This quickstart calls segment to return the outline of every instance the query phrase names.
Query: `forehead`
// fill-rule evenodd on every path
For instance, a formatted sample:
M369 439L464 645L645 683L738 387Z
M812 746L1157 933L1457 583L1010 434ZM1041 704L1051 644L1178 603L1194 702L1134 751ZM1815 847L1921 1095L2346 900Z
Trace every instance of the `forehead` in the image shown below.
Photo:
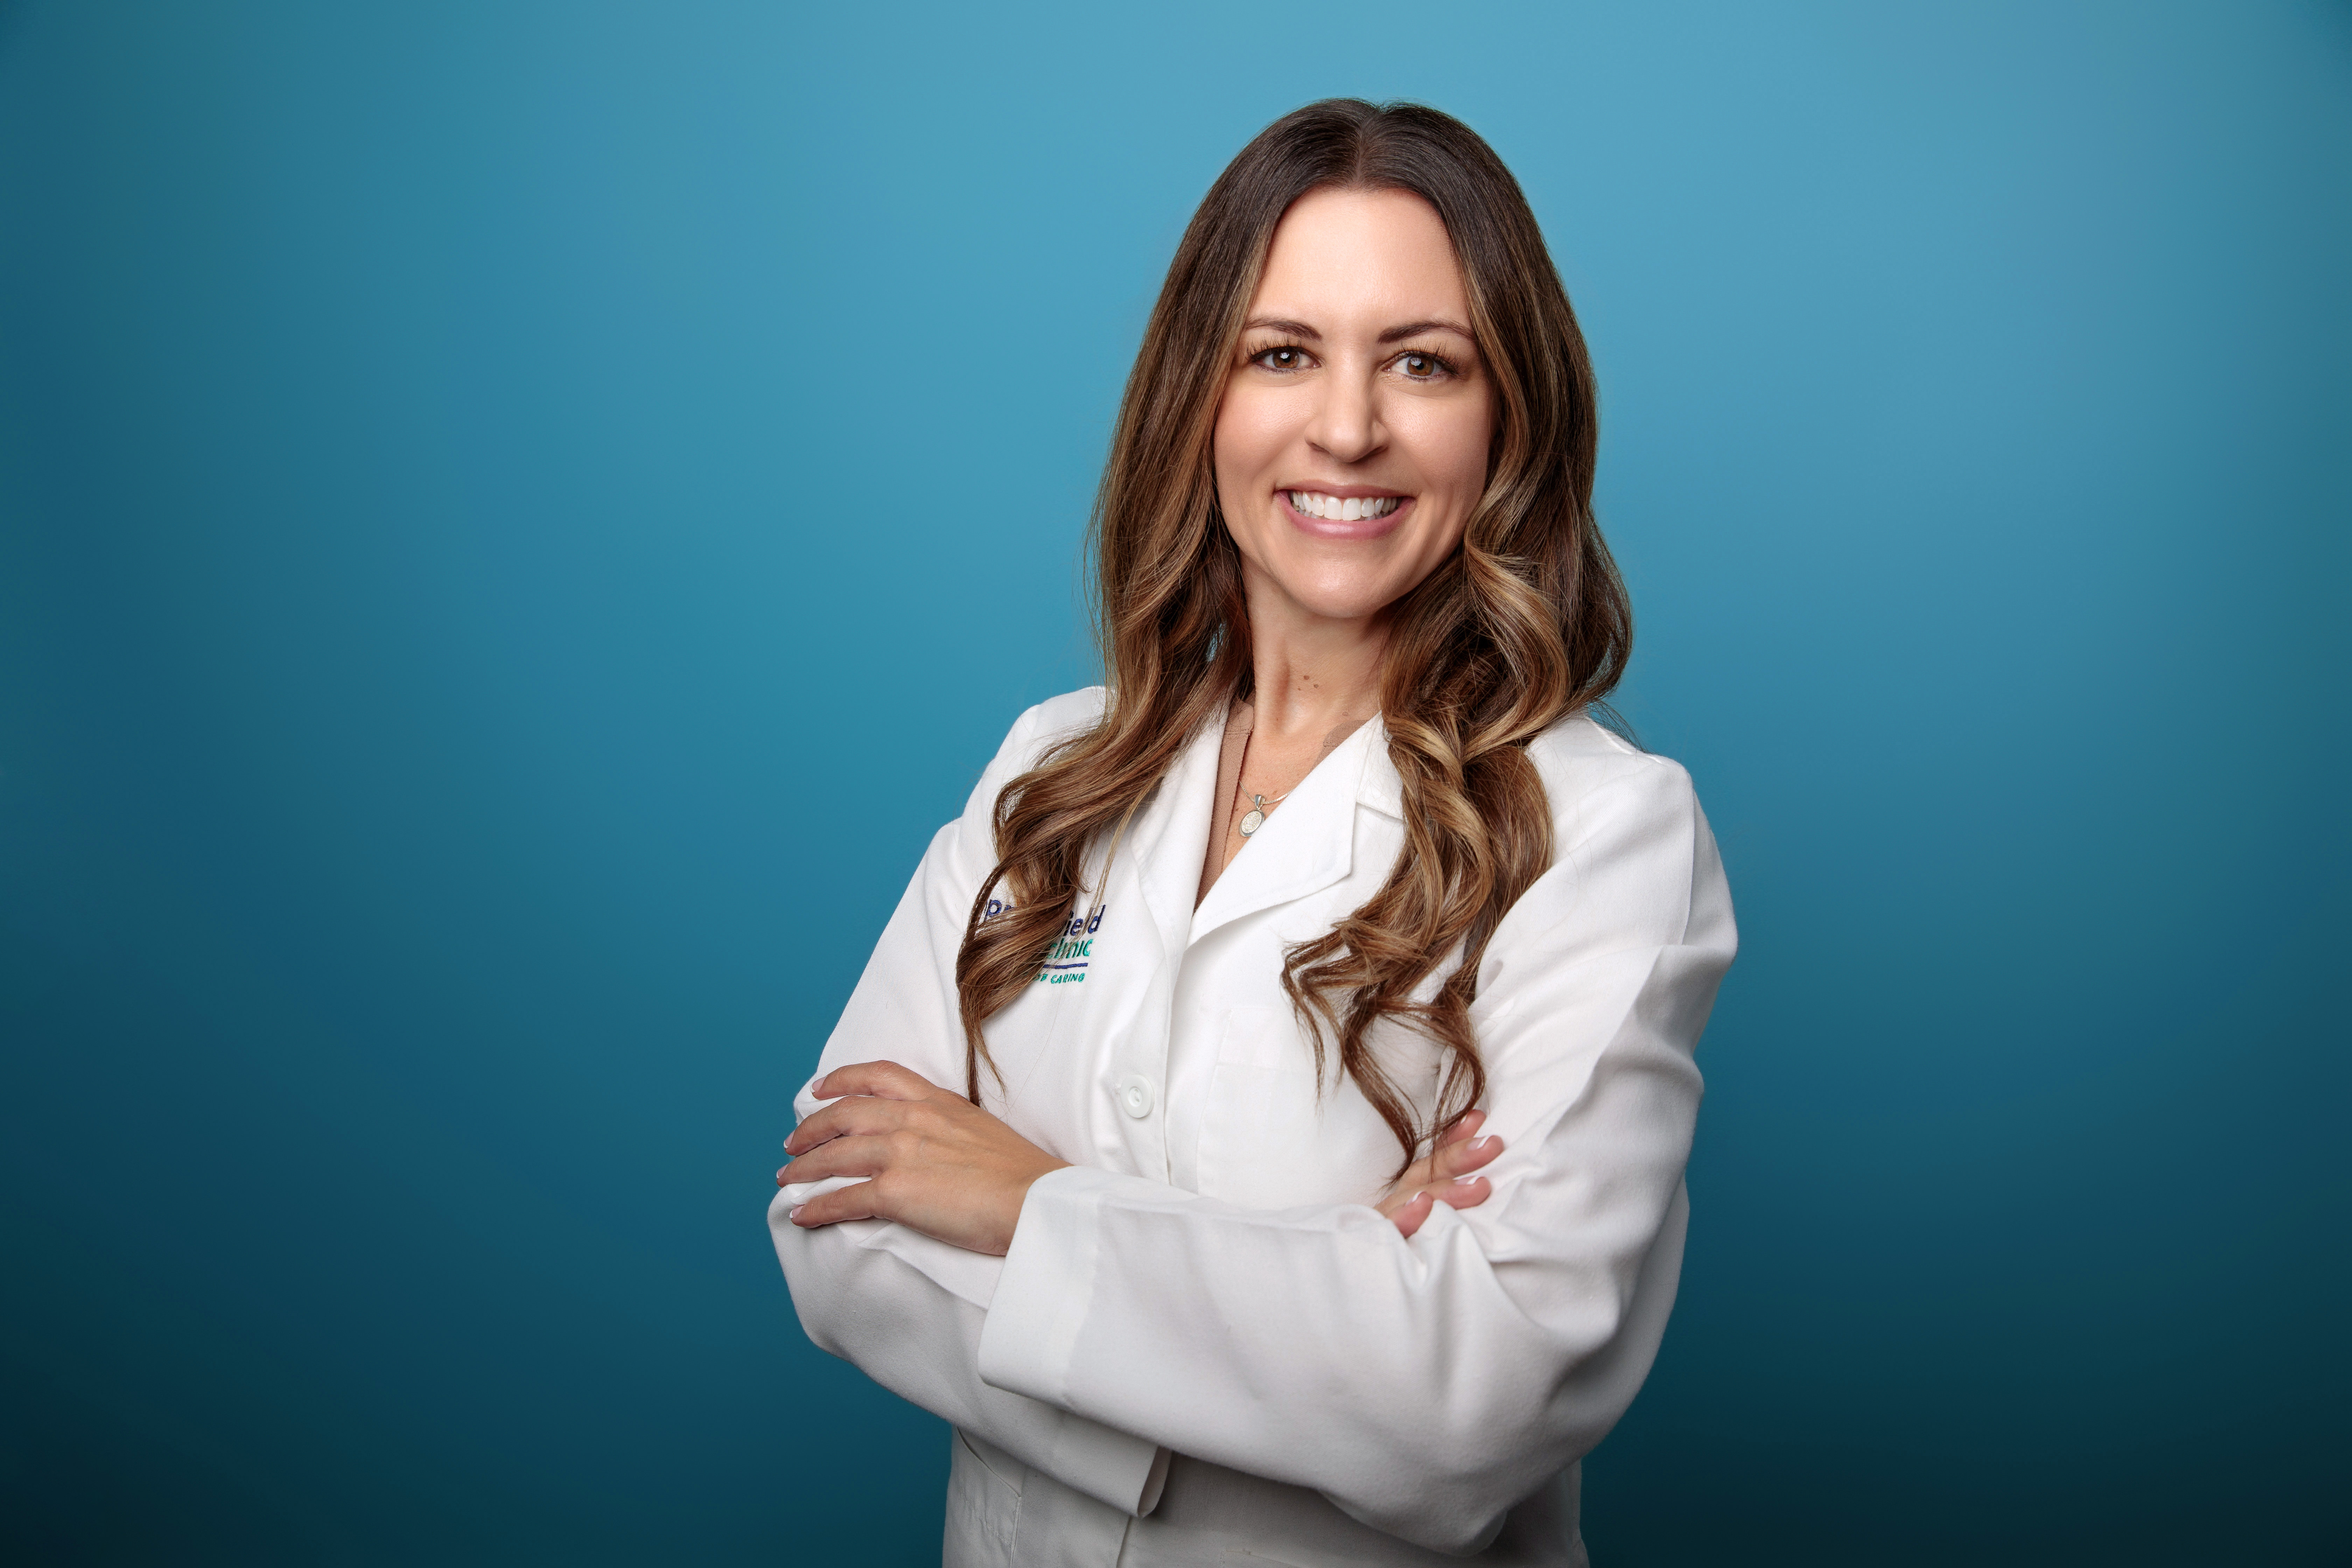
M1288 209L1276 227L1263 276L1251 303L1251 314L1281 316L1315 324L1318 317L1334 318L1333 325L1357 318L1467 320L1466 294L1445 228L1434 209L1423 199L1406 191L1324 190L1303 196Z

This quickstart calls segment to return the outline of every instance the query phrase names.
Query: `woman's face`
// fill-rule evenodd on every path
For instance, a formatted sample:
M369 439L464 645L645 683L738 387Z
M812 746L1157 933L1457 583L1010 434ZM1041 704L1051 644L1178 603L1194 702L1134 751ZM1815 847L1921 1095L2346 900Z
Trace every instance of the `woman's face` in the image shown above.
M1391 604L1426 577L1456 545L1483 491L1495 419L1493 390L1472 338L1466 292L1444 225L1421 197L1398 191L1322 190L1300 198L1279 222L1220 406L1213 447L1220 507L1243 558L1254 620L1271 611L1322 619L1363 620Z

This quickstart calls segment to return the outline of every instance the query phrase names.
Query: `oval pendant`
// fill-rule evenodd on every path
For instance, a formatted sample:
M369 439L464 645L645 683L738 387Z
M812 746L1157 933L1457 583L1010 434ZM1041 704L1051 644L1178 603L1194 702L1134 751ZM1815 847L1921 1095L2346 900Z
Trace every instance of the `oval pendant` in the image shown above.
M1245 838L1253 835L1264 825L1265 818L1262 811L1253 808L1242 817L1238 825L1238 832Z

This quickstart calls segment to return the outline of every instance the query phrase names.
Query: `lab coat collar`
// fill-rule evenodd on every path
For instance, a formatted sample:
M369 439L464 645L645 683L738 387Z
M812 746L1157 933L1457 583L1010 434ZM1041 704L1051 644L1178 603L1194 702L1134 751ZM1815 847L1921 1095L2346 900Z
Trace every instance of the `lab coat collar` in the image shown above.
M1143 900L1166 953L1181 953L1185 947L1204 857L1216 786L1223 719L1222 712L1194 733L1156 788L1156 795L1140 811L1133 831L1133 864Z
M1360 805L1401 819L1401 783L1389 757L1385 724L1374 717L1322 760L1294 790L1225 869L1190 919L1189 942L1197 942L1220 927L1276 905L1305 898L1349 876L1356 841L1355 811ZM1194 888L1207 847L1206 822L1217 803L1204 800L1196 813L1203 822L1192 865ZM1208 746L1212 792L1214 786L1215 744Z
M1402 780L1391 756L1388 733L1383 721L1377 716L1360 731L1360 735L1377 731L1368 741L1369 750L1358 786L1358 802L1402 823Z

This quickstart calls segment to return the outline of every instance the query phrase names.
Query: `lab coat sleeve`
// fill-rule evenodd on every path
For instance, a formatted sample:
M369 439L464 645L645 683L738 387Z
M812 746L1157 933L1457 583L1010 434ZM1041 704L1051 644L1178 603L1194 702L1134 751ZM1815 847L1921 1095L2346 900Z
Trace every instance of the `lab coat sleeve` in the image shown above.
M1130 1513L1148 1511L1166 1461L1156 1445L979 1380L976 1364L978 1340L1003 1261L954 1247L896 1224L867 1219L804 1230L790 1222L790 1209L817 1193L849 1184L846 1178L784 1188L770 1206L770 1230L803 1327L819 1347L852 1362L886 1387L1100 1501ZM958 820L939 830L822 1054L816 1077L850 1062L895 1059L938 1084L961 1089L964 1078L963 1044L953 984L954 959L974 895L994 862L991 814L1003 784L1027 768L1070 716L1034 708L1016 724ZM803 1087L794 1107L803 1119L821 1104Z
M1255 1211L1143 1179L1078 1167L1052 1173L1031 1188L982 1331L978 1365L984 1381L1239 1470L1317 1489L1355 1519L1435 1551L1467 1553L1493 1540L1507 1510L1598 1442L1623 1412L1653 1361L1674 1293L1687 1210L1681 1183L1702 1085L1692 1053L1736 944L1729 901L1714 842L1680 767L1633 754L1555 817L1556 862L1503 921L1484 961L1474 1020L1489 1071L1487 1130L1507 1140L1486 1205L1459 1212L1442 1206L1409 1242L1370 1206Z

